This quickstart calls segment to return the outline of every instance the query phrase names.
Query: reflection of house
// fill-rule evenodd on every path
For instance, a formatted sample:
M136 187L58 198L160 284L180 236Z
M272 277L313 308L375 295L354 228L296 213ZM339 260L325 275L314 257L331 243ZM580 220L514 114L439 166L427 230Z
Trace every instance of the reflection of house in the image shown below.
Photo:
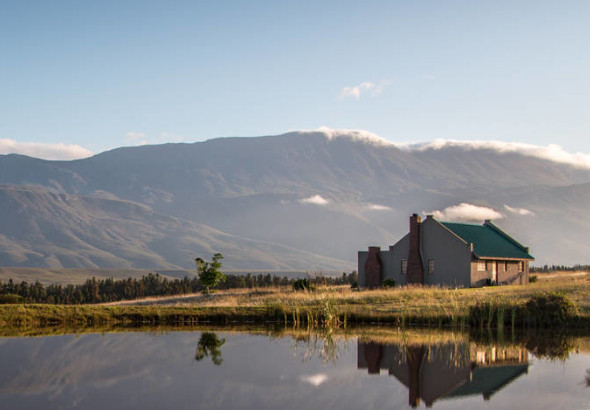
M365 343L358 341L357 365L359 369L368 369L368 374L379 374L382 369L387 371L409 389L409 404L413 407L417 407L422 399L429 408L438 399L448 399L481 394L486 401L496 392L522 374L528 372L528 355L525 350L518 348L497 348L479 349L466 343L450 343L434 345L387 345L370 342Z
M359 286L369 289L379 287L383 279L392 279L399 284L421 284L469 287L490 284L528 284L528 262L535 259L529 254L529 250L498 228L488 220L482 225L440 222L429 216L422 222L420 216L415 214L410 217L410 232L387 250L382 250L378 247L369 247L368 251L362 251L358 253Z

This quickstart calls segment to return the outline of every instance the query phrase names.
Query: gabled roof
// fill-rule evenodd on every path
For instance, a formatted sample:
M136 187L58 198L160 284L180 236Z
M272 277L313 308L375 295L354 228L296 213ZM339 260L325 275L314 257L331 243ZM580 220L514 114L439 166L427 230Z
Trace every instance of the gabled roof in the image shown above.
M477 368L472 372L472 378L461 386L445 396L444 398L454 398L481 394L485 397L489 397L521 375L528 371L528 364L520 364L516 365L500 366Z
M519 243L490 222L486 221L483 225L477 225L461 223L439 222L444 226L467 243L472 243L474 247L473 250L476 256L482 258L496 258L525 259L532 260L534 259L529 253L528 249Z

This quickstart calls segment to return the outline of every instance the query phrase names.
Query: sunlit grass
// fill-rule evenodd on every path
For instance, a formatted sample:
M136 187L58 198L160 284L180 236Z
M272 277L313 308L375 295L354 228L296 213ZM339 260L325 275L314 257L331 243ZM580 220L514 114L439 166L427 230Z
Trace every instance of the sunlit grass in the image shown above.
M496 323L502 323L507 326L514 322L513 307L524 305L532 296L550 292L560 292L566 295L579 306L581 317L590 319L590 276L577 277L560 277L549 280L543 280L524 286L502 286L466 289L412 286L370 291L358 291L345 286L320 286L310 291L295 291L289 287L250 289L235 289L215 292L208 294L198 294L120 302L101 305L66 306L62 305L0 305L0 324L9 325L28 323L55 324L69 323L85 325L99 323L191 324L206 322L219 323L272 321L291 324L320 326L351 323L388 323L403 326L416 324L434 327L450 326L456 328L462 328L469 325L470 309L477 304L499 307L489 313Z

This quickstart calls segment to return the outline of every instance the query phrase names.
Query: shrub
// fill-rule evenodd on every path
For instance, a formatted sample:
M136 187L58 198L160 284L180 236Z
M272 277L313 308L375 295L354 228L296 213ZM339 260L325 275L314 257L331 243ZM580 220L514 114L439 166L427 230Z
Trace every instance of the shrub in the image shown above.
M394 279L389 278L384 280L383 281L381 285L382 288L392 288L396 286L396 283Z
M525 303L525 311L529 322L539 327L550 326L562 326L569 323L578 316L579 312L577 305L565 294L557 292L545 293L532 296L530 300Z
M301 291L310 290L310 283L309 279L297 279L293 284L293 289L296 291Z
M533 275L529 277L529 283L533 283L537 282L538 278L537 275Z
M354 281L352 282L351 283L351 289L358 289L359 285L358 287L358 281Z
M0 295L0 304L13 304L24 303L25 299L21 296L16 294L2 294L4 295Z

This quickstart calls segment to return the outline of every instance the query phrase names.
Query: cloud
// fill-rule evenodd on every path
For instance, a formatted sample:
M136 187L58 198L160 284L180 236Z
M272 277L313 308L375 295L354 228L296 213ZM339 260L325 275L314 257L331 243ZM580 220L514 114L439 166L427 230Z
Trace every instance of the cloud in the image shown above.
M447 207L443 210L438 210L430 212L435 219L451 221L472 222L479 222L488 219L502 219L503 215L494 209L486 207L482 207L467 203L460 203L462 204Z
M339 96L340 99L351 98L355 98L353 99L359 100L362 95L360 94L375 88L377 86L371 82L364 82L358 85L350 87L345 87L340 91Z
M471 141L464 141L437 139L433 141L425 143L399 143L395 144L398 148L413 151L437 150L456 147L468 150L492 150L501 153L514 153L526 156L534 157L560 163L571 165L579 168L590 169L590 155L581 153L569 153L560 146L555 144L551 144L546 146L539 146L531 144L513 142L493 141L483 141L479 140Z
M322 384L328 380L328 376L325 374L318 374L314 375L306 376L301 376L300 378L303 382L307 383L316 387L318 387Z
M436 79L437 78L433 75L422 75L421 77L424 79L429 80L431 81Z
M303 199L299 200L300 203L307 204L311 204L323 206L327 205L330 201L325 199L319 195L317 195L317 194L310 197Z
M367 143L372 145L381 146L395 146L395 144L375 134L365 130L343 129L333 129L323 126L314 130L303 130L298 132L303 134L314 133L323 133L328 140L333 140L337 138L347 138L354 141Z
M49 160L69 160L85 158L89 157L93 155L91 151L78 145L71 144L55 143L20 142L10 139L0 139L0 154L19 154Z
M376 84L370 81L364 82L354 86L349 86L342 88L339 94L338 98L341 99L352 98L356 100L359 100L363 94L369 93L374 96L380 95L387 86L391 84L390 80L385 79Z
M504 207L508 212L519 215L526 216L535 216L534 212L524 208L517 208L509 207L511 206L505 204Z
M366 208L369 210L378 211L391 211L392 209L393 208L384 205L374 204L368 204Z

